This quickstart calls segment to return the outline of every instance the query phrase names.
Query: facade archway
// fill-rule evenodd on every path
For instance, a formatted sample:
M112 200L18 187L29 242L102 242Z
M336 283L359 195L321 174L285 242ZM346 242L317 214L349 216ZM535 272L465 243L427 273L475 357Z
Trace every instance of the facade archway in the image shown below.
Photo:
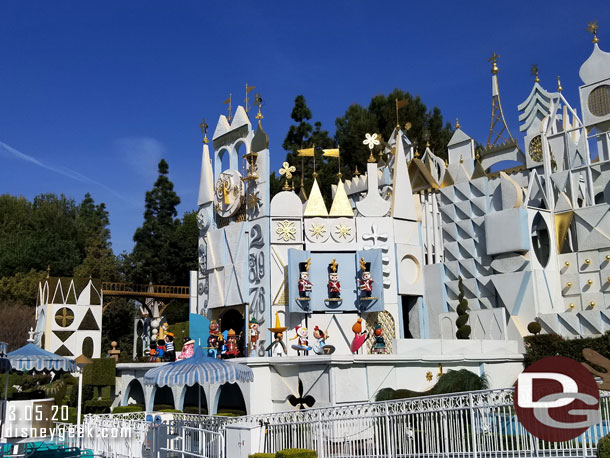
M145 396L143 388L141 384L137 379L133 379L128 385L125 391L121 404L123 406L136 404L142 406L145 410Z
M182 406L181 410L185 413L198 413L199 409L199 401L201 404L201 414L208 414L208 410L207 397L204 388L197 384L192 385L194 386L186 386L183 393Z
M174 398L173 393L170 387L167 386L163 387L155 387L152 406L152 410L155 411L169 409L175 409Z
M245 400L241 390L237 383L224 383L219 389L217 393L217 399L215 413L233 413L243 415L247 415L247 410Z

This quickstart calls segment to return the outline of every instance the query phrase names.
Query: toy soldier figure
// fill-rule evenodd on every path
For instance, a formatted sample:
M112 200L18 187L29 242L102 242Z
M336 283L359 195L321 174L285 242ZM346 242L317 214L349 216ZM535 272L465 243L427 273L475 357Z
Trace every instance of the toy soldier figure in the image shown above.
M256 355L257 346L257 342L259 338L259 324L255 316L252 316L249 323L250 333L250 339L251 349Z
M359 284L359 288L361 292L361 297L371 297L373 286L373 280L370 273L370 263L364 262L364 258L361 257L360 264L362 271L361 277L362 278L358 279Z
M338 265L335 258L332 262L329 266L329 279L328 284L329 298L339 298L341 289L338 273Z
M309 257L306 262L299 263L300 277L298 281L299 294L301 298L309 298L309 293L311 292L313 284L309 280L309 275L308 271L311 263L311 259Z

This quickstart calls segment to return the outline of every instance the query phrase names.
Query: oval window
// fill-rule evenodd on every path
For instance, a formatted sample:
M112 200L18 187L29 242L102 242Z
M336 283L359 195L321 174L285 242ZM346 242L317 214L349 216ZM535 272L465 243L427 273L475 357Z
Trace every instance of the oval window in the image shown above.
M550 257L550 239L548 227L543 217L538 213L535 217L532 223L531 238L533 250L541 266L546 267Z
M94 350L94 343L92 338L91 337L87 337L83 340L82 349L82 353L85 357L90 358L92 358Z

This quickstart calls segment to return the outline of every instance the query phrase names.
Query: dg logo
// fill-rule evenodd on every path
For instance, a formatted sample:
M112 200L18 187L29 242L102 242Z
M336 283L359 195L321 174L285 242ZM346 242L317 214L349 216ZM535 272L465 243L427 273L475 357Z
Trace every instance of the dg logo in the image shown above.
M556 442L572 440L582 434L591 426L601 422L599 389L595 379L584 366L571 358L556 356L544 358L534 363L518 376L514 394L514 406L518 419L526 430L539 439Z

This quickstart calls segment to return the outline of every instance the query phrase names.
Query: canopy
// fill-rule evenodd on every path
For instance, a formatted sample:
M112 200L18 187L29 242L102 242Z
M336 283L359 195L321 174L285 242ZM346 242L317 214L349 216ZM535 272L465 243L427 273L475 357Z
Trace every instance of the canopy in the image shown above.
M74 360L51 353L31 343L29 343L24 346L7 354L13 370L28 372L31 371L55 371L78 372L78 366Z
M243 382L252 382L254 377L251 369L245 365L209 357L206 356L202 348L198 347L192 357L182 360L170 363L150 370L145 374L144 379L145 384L149 385L166 386L192 386L196 384L202 385L204 383L221 384L226 382L233 383L238 381Z

